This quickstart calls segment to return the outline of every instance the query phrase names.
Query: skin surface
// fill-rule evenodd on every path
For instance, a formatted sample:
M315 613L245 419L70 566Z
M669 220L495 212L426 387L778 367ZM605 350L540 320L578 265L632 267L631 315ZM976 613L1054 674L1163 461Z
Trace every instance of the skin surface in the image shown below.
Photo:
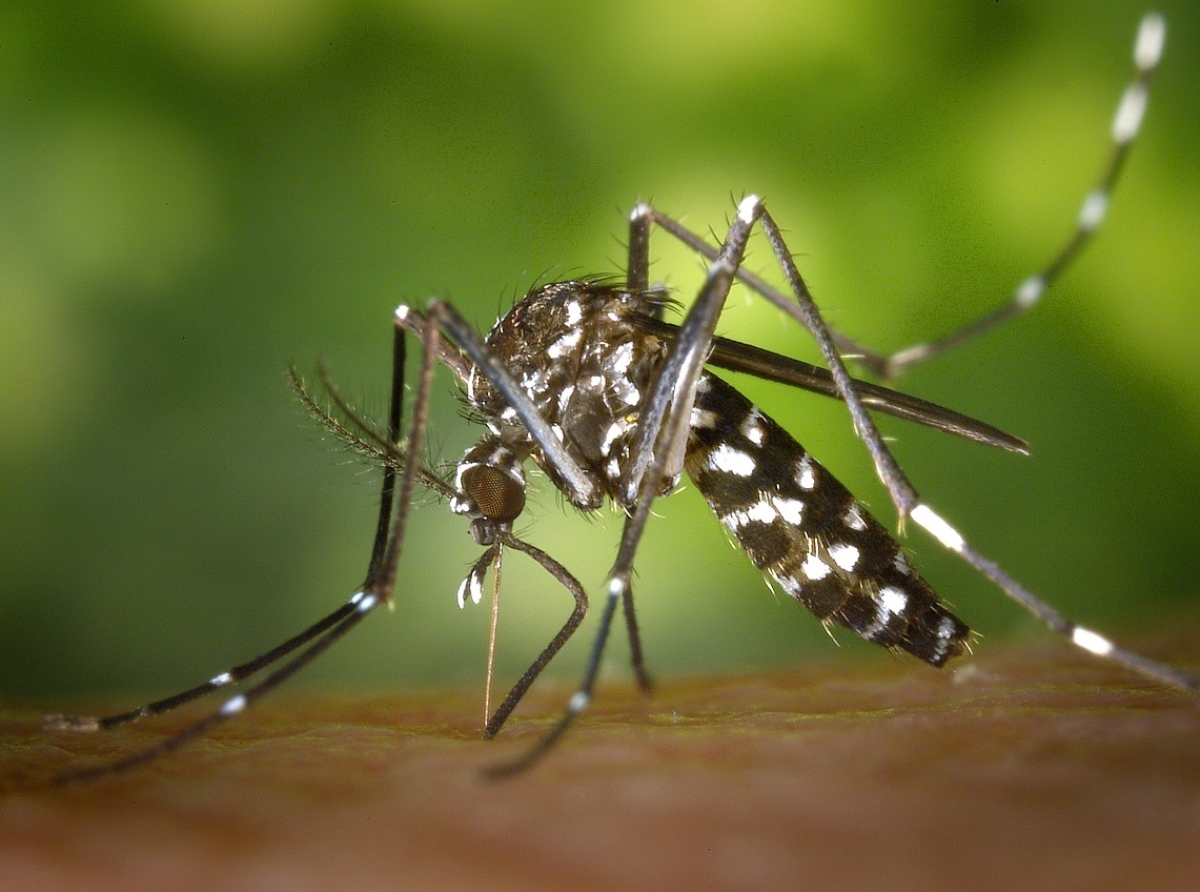
M404 693L376 697L280 696L179 752L125 775L63 789L44 786L53 773L128 753L184 722L172 716L106 735L40 731L34 713L7 714L0 725L3 795L0 799L0 887L16 889L501 889L703 889L868 887L917 888L1192 889L1200 864L1200 712L1195 701L1062 647L1036 651L996 650L939 673L909 660L812 668L749 676L665 679L649 700L619 681L603 683L595 706L558 751L530 773L500 784L481 781L479 769L521 752L548 726L568 691L537 687L495 743L478 740L479 691ZM1190 666L1185 643L1156 653Z

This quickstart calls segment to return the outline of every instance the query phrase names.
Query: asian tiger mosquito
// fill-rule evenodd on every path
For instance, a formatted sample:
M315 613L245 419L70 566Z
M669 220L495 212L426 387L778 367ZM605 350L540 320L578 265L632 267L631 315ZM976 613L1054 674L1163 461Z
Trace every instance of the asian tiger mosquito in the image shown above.
M943 338L884 356L827 327L770 213L755 195L742 200L719 248L646 203L631 213L626 282L586 279L541 285L524 297L482 338L449 304L435 299L422 311L402 304L395 312L392 392L386 432L379 432L348 405L321 373L333 409L319 405L293 371L291 379L301 399L330 430L384 466L380 512L366 578L358 591L337 610L270 651L189 690L125 713L103 717L48 716L54 728L105 730L176 708L290 659L210 714L152 748L107 765L64 775L64 782L96 777L141 765L230 719L311 662L392 596L414 490L419 481L469 519L471 535L484 549L457 592L460 603L480 599L487 570L499 567L504 547L526 553L566 588L576 602L570 617L487 720L485 736L497 733L536 678L581 624L589 604L584 588L562 564L512 532L525 504L524 462L532 458L576 509L594 511L610 498L626 515L620 544L607 580L602 615L582 683L554 728L517 760L496 766L494 776L522 770L548 752L591 701L602 654L619 606L623 609L637 682L649 689L630 584L637 549L654 500L674 490L684 470L756 566L824 622L842 624L867 640L941 666L966 649L970 630L942 604L887 531L782 428L704 366L730 368L842 399L901 520L909 518L1055 631L1083 649L1167 685L1200 691L1200 678L1138 655L1067 619L984 556L919 496L887 449L867 409L881 411L1011 451L1025 451L1023 441L955 412L849 376L846 358L887 380L1031 308L1092 237L1106 214L1112 188L1139 128L1165 38L1165 20L1150 13L1141 22L1134 49L1135 76L1117 105L1109 161L1083 202L1072 237L1041 272L1025 280L1001 309ZM811 333L828 367L819 368L715 335L716 325L734 279L779 308ZM448 366L463 385L473 413L489 431L458 463L453 482L420 464L435 362ZM656 225L710 261L705 283L679 326L661 320L668 296L649 282L649 235ZM788 284L787 295L741 267L747 240L756 225L764 232ZM408 437L401 437L406 341L411 334L421 340L422 358Z

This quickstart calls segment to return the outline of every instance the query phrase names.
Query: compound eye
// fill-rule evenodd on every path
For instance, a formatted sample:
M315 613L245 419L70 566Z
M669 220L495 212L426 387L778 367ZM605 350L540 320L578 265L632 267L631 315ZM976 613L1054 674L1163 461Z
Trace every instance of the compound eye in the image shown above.
M505 470L490 465L477 465L463 471L460 482L464 493L472 499L477 506L482 517L501 523L510 523L520 515L524 508L526 499L524 483Z

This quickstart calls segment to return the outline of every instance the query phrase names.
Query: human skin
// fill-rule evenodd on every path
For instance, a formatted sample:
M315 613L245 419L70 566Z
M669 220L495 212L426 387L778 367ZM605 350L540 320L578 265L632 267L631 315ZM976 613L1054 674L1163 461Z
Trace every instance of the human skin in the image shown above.
M34 712L7 713L0 724L0 889L566 889L918 888L1193 889L1200 871L1200 720L1198 701L1061 646L1034 651L997 648L942 672L904 660L841 663L756 675L665 679L648 699L622 681L604 682L592 709L548 758L522 776L498 783L482 780L481 770L520 753L550 726L569 690L537 686L495 742L479 739L479 691L404 692L380 696L280 695L184 749L125 774L64 788L47 785L57 771L102 763L159 739L189 717L165 717L104 735L42 731Z

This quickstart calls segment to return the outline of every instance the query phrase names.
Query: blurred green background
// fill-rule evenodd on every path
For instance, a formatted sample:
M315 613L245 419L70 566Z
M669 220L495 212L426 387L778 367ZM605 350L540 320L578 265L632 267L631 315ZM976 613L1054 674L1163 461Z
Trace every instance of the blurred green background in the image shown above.
M736 198L750 190L766 197L833 325L887 349L936 335L997 305L1061 244L1104 157L1113 107L1128 78L1140 2L797 2L560 4L555 2L143 0L89 4L41 1L0 7L0 698L164 695L268 648L342 602L360 582L371 541L378 476L307 421L285 384L285 366L327 358L346 393L378 413L386 406L392 308L441 293L483 328L537 279L622 270L626 212L644 198L702 230L723 228ZM1168 49L1145 127L1100 238L1032 316L902 380L904 388L995 423L1031 440L1035 454L1026 460L893 422L882 425L921 492L989 554L1061 609L1120 638L1196 619L1200 474L1200 8L1183 1L1160 4L1169 19ZM773 596L691 490L661 503L639 560L636 588L651 667L657 673L742 669L814 659L892 659L841 631L838 648L790 599ZM426 498L408 539L395 614L375 617L304 676L307 684L386 688L404 684L483 684L487 607L456 608L455 587L480 550L446 508ZM839 407L818 398L751 381L745 387L891 526L895 518ZM515 555L508 559L499 648L502 679L520 671L569 613L569 597ZM1047 644L1051 637L918 531L907 539L927 576L991 647L1011 634ZM525 531L597 592L613 554L618 517L578 518L545 486L533 496ZM732 298L723 332L811 358L806 337L740 291ZM444 375L437 384L435 449L451 460L475 437ZM701 263L659 237L653 274L688 296L699 283ZM552 671L573 678L592 633L590 623ZM616 635L610 674L626 679L624 634ZM749 265L773 273L767 246L756 244Z

